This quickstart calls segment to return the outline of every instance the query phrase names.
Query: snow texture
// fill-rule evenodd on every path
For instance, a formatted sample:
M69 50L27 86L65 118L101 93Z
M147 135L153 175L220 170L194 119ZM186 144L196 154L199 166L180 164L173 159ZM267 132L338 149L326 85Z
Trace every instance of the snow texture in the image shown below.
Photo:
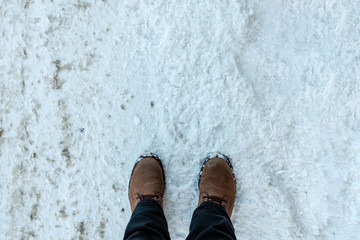
M220 151L232 159L237 180L237 197L232 219L238 239L358 239L360 233L360 0L216 0L212 1L138 0L57 1L35 0L1 0L0 8L0 239L121 239L131 214L127 196L128 182L132 167L139 156L148 151L156 153L163 161L167 179L164 208L172 239L185 239L192 213L197 204L197 178L202 162L209 152Z

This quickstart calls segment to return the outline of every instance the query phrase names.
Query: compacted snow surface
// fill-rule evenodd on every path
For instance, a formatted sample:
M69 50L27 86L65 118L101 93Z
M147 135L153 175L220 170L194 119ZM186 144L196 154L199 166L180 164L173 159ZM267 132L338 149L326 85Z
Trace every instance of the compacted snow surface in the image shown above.
M311 1L277 0L178 1L174 0L82 1L1 0L0 8L0 239L121 239L131 214L127 194L129 176L136 159L143 153L154 152L163 160L167 181L164 209L172 239L185 239L192 213L197 204L197 177L202 161L209 152L220 151L232 159L237 180L237 197L232 219L238 239L360 239L360 0L315 0Z

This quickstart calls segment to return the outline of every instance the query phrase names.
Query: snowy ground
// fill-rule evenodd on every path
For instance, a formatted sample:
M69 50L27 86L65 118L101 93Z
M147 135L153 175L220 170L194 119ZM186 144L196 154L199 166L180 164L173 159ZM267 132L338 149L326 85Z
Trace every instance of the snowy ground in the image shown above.
M0 7L0 239L121 239L130 214L127 191L130 172L137 157L148 150L157 153L164 162L167 180L165 210L172 239L184 239L188 232L191 215L197 204L196 178L203 158L210 152L221 151L232 158L238 182L237 200L232 219L239 239L359 239L360 229L360 0L319 0L307 1L281 0L175 1L165 0L39 1L2 0Z

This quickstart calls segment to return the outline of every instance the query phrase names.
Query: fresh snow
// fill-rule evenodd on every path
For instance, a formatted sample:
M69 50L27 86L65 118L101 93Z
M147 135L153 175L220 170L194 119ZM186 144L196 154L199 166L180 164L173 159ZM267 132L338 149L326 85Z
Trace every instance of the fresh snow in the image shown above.
M203 159L211 152L221 152L232 159L237 180L237 197L232 219L238 239L329 239L352 240L360 237L360 1L356 0L229 0L225 1L126 0L78 1L2 0L0 7L0 239L121 239L131 214L127 196L128 180L136 158L147 152L157 153L163 161L167 180L164 209L172 239L184 239L187 235L192 213L197 204L197 178Z

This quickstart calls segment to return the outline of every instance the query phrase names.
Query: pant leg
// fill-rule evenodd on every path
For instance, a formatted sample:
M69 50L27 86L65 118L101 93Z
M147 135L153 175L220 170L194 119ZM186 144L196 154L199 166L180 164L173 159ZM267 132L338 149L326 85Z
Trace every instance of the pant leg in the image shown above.
M124 236L124 240L142 239L155 239L168 240L170 239L167 222L162 208L157 202L151 199L144 199L139 202L133 212L129 222L126 228Z
M186 240L198 240L202 239L211 240L213 239L216 240L222 239L227 240L232 240L236 239L235 232L234 228L228 215L224 207L218 204L211 202L204 202L194 211L190 226L190 232Z

